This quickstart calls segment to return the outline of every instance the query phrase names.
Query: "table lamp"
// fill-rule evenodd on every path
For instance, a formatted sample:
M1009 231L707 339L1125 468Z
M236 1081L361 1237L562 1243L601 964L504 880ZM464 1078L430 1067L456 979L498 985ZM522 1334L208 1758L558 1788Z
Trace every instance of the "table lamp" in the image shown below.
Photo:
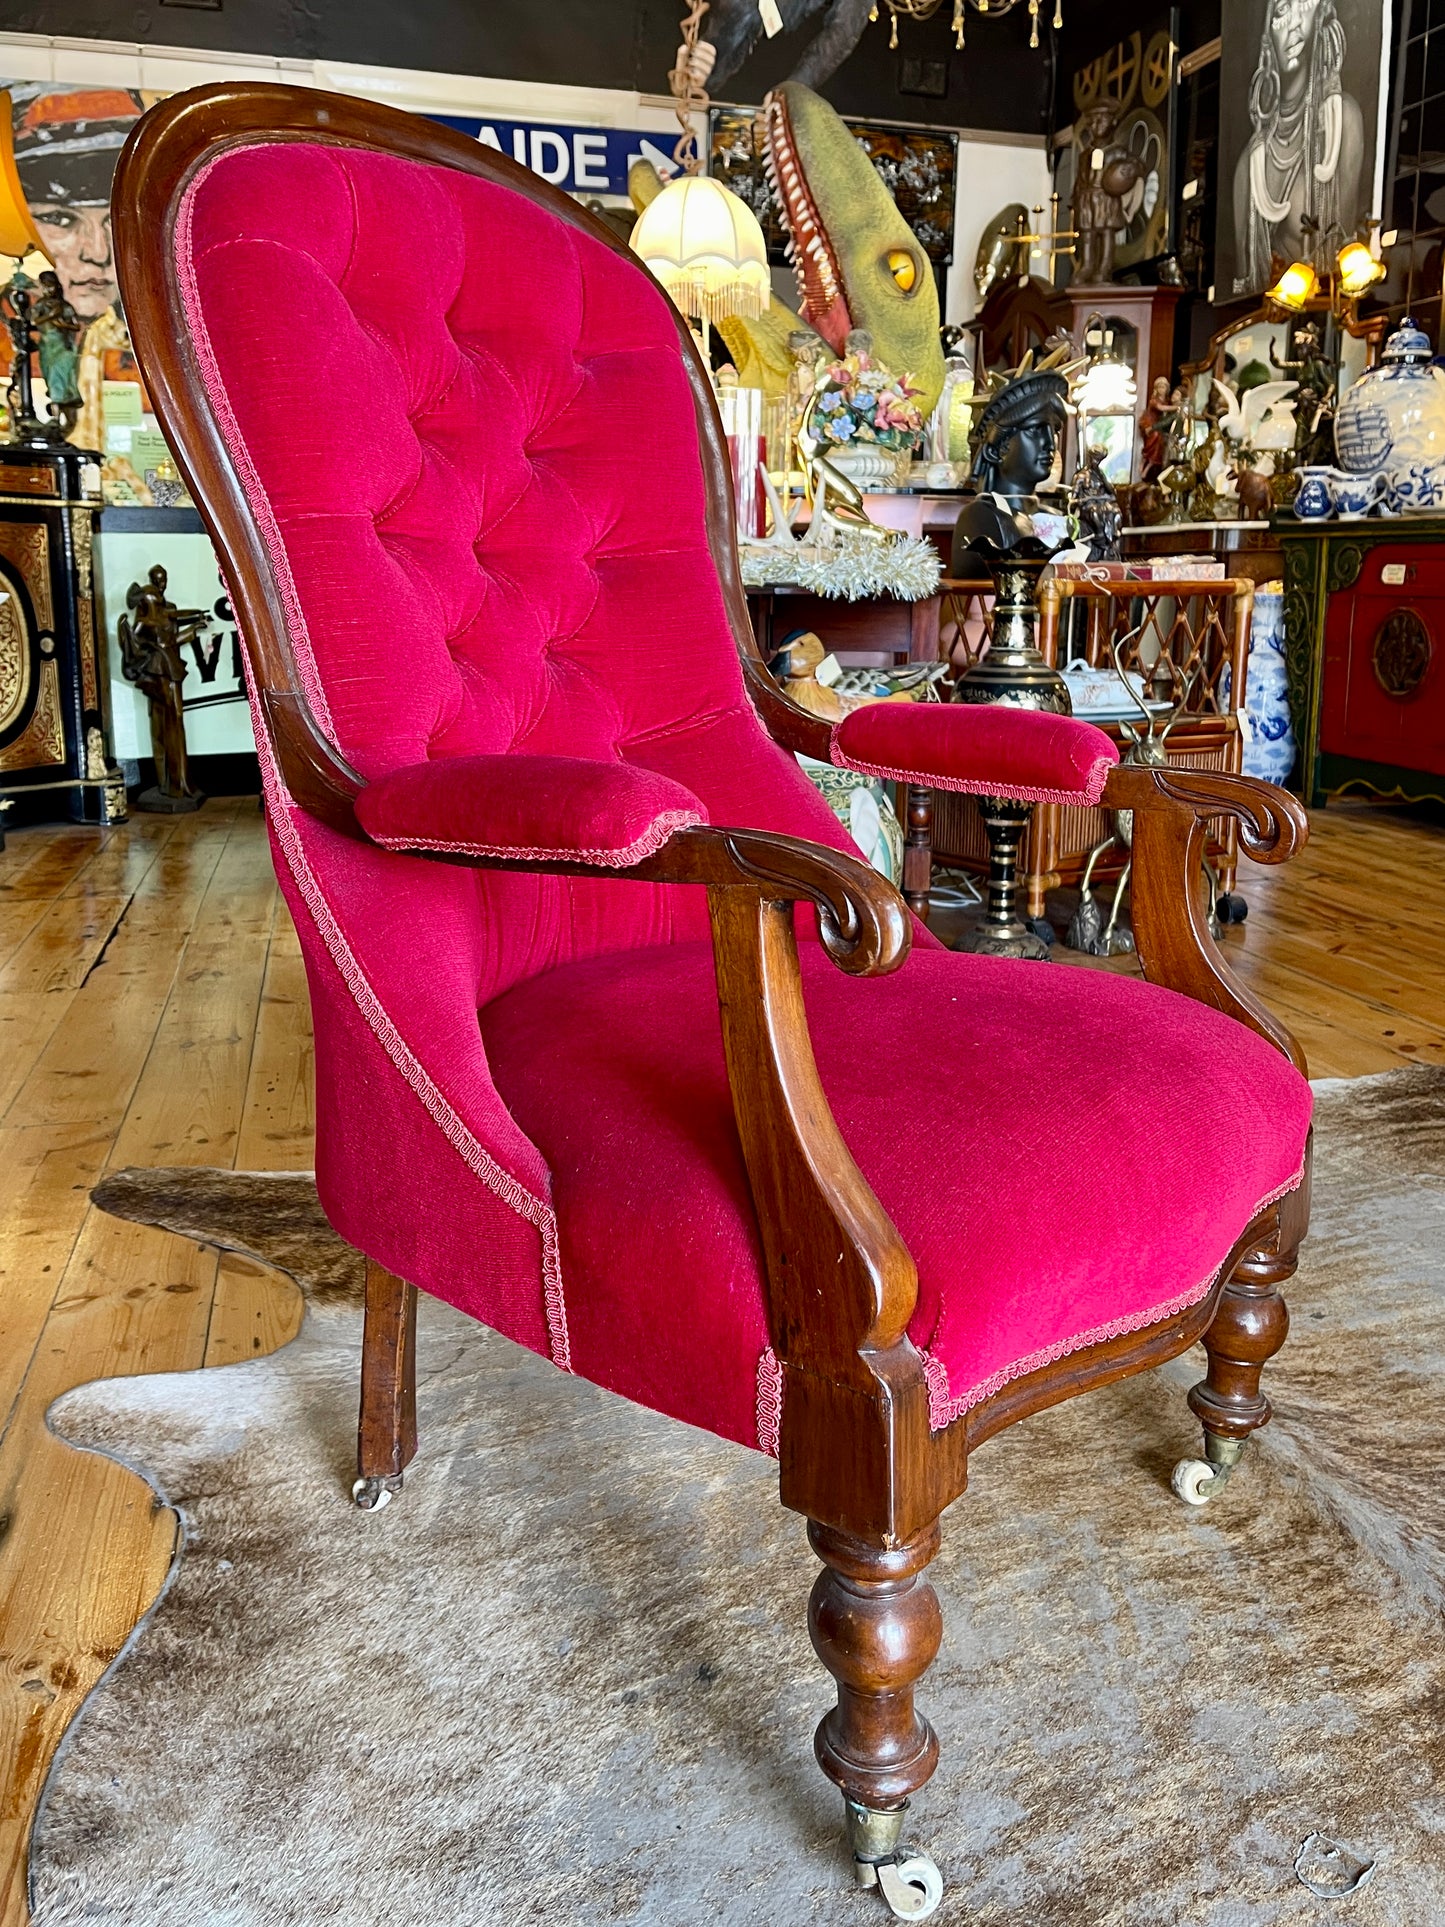
M772 294L764 234L753 211L736 195L712 177L688 173L669 183L644 210L633 231L630 245L684 313L702 320L705 348L708 326L730 317L757 319L765 312Z

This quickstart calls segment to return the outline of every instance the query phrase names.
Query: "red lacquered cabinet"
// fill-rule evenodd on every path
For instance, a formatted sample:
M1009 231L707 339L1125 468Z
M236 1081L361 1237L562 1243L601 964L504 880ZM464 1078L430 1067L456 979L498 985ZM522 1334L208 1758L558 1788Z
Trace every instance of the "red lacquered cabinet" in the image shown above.
M1445 788L1445 543L1383 539L1368 547L1355 582L1328 595L1325 612L1319 731L1323 786L1328 791L1357 783L1388 790L1392 773L1439 778ZM1422 793L1420 784L1406 779L1400 786L1408 793Z

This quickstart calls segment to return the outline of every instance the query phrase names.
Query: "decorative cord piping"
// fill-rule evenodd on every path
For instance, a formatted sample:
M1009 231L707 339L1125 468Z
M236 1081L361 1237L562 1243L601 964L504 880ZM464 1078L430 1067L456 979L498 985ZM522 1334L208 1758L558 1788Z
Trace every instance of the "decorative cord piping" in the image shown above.
M182 198L175 231L175 250L183 310L193 339L202 382L250 505L280 591L303 697L334 747L340 748L310 639L309 632L274 511L249 455L230 404L207 329L196 282L192 243L194 198L212 170L229 155L221 154L206 163L189 183Z
M1078 806L1094 806L1100 801L1109 773L1116 765L1117 758L1099 756L1092 765L1082 790L1049 789L996 780L948 777L925 771L910 770L863 761L851 756L839 746L835 729L829 752L832 765L876 777L935 789L1039 803Z
M760 1355L757 1368L756 1411L758 1446L762 1452L775 1459L779 1457L783 1390L783 1366L770 1344Z
M694 811L680 810L663 813L652 822L639 838L624 848L596 849L541 848L537 846L510 846L409 836L368 834L373 842L391 851L429 850L467 854L502 860L585 863L610 868L624 868L657 853L678 830L703 824L707 819Z

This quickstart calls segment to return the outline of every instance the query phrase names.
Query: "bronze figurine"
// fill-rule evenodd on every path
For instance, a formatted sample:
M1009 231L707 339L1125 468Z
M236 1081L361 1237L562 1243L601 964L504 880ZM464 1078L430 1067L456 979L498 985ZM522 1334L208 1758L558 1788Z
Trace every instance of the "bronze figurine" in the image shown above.
M1120 539L1123 517L1117 493L1104 471L1105 450L1090 446L1085 451L1071 487L1071 509L1077 523L1079 542L1087 545L1088 562L1118 561L1122 559Z
M1073 227L1077 233L1074 279L1083 287L1106 283L1112 279L1117 234L1127 226L1122 200L1147 172L1146 162L1115 139L1124 105L1114 96L1104 95L1086 105L1075 127L1076 168L1073 201Z
M182 686L187 671L181 649L211 623L205 610L179 608L167 599L168 575L163 565L152 565L145 584L131 583L126 599L128 613L120 616L117 630L124 676L141 690L147 699L156 784L136 798L136 807L144 812L179 813L198 809L206 798L190 784L184 726Z
M60 424L66 438L73 430L83 401L78 383L79 343L84 324L64 293L58 274L48 268L37 277L40 291L31 306L31 324L37 336L41 374L46 386L51 417Z

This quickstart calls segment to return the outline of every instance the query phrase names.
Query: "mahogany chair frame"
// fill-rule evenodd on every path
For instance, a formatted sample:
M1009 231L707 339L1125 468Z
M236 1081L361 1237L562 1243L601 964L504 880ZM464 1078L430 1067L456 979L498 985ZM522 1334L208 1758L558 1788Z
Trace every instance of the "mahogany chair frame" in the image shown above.
M912 1696L940 1641L939 1605L923 1574L939 1544L939 1515L965 1490L971 1449L1023 1416L1173 1357L1203 1338L1210 1367L1189 1402L1225 1455L1271 1416L1259 1375L1288 1330L1280 1284L1292 1274L1308 1218L1306 1188L1257 1213L1201 1301L1142 1330L1095 1344L1016 1380L934 1435L922 1361L905 1334L918 1290L913 1258L852 1158L827 1106L809 1040L793 926L794 902L816 905L822 944L836 966L863 977L897 969L908 953L913 924L898 892L859 860L785 835L696 826L630 869L438 855L437 860L550 873L705 885L708 889L728 1076L763 1247L769 1335L785 1376L779 1459L781 1503L804 1515L822 1566L809 1611L814 1646L837 1682L838 1704L817 1729L817 1759L848 1800L875 1814L895 1814L932 1774L939 1744ZM365 840L353 807L364 784L322 734L303 696L277 583L195 362L175 266L174 227L182 193L195 171L224 150L262 140L330 143L376 150L496 182L625 256L623 242L567 196L488 147L437 124L368 102L271 84L225 82L157 104L130 137L115 176L114 225L127 317L157 413L217 549L247 647L256 695L288 791L301 807L342 835ZM1307 820L1295 799L1258 781L1189 771L1118 767L1108 779L1106 806L1134 810L1135 932L1145 974L1246 1024L1303 1067L1299 1046L1228 966L1209 934L1199 881L1206 819L1229 816L1253 858L1278 863L1304 844ZM729 458L709 378L686 322L677 316L678 340L694 393L711 544L747 688L763 726L782 747L828 761L829 726L788 700L758 657L738 564ZM415 1448L415 1288L368 1261L360 1454L361 1475L395 1481Z

